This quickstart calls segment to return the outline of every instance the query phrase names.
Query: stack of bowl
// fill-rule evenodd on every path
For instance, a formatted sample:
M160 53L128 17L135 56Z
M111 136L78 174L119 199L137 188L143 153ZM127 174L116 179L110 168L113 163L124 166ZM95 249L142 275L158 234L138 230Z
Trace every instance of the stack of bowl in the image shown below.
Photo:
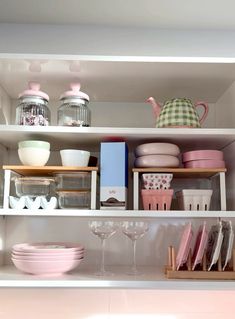
M138 146L135 150L136 159L135 160L135 164L134 162L135 167L143 167L147 168L156 167L178 167L180 163L178 157L180 153L180 150L178 146L174 144L168 143L146 143L148 144L143 144Z
M81 244L61 243L54 242L52 243L29 243L17 244L13 246L12 251L11 258L16 268L23 272L32 274L45 276L48 275L55 276L60 275L73 269L77 267L80 263L84 257L84 248Z
M44 166L47 162L49 158L50 154L50 143L46 142L47 141L29 140L25 140L27 141L22 141L18 143L18 152L19 158L23 165L32 166Z
M186 152L182 154L182 161L185 168L225 168L225 164L222 151L214 150L195 150L197 151L192 151Z

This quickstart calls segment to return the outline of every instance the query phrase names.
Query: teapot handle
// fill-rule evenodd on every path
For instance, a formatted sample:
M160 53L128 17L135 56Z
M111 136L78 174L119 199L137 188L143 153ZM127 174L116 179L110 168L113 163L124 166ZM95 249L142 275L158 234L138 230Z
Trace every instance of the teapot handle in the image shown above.
M204 108L204 112L200 119L199 120L200 124L202 124L207 116L208 114L209 108L208 104L204 102L198 101L197 103L196 101L195 108L201 106Z

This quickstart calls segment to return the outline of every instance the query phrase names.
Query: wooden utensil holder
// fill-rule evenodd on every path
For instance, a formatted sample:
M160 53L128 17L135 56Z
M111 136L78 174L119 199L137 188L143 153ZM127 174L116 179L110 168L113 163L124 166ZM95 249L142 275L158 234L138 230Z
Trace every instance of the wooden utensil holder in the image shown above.
M175 248L169 245L168 250L168 264L165 268L165 274L168 279L185 279L216 280L235 280L235 249L233 249L232 264L231 268L228 268L228 270L222 270L221 259L221 254L219 257L218 261L216 265L217 269L215 270L207 271L206 266L206 255L204 254L202 262L200 266L200 270L192 270L192 255L190 251L186 265L187 270L176 270L176 257Z

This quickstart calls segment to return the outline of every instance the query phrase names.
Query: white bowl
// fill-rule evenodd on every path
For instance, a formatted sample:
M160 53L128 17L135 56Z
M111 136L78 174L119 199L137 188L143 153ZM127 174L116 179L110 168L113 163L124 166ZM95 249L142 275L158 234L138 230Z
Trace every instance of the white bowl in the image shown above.
M61 150L60 152L62 164L64 166L75 166L84 167L88 166L88 164L90 156L90 152L82 150L68 149L64 149L66 150Z
M44 166L47 162L49 158L50 154L50 151L48 150L38 148L30 147L25 147L27 148L22 148L18 149L18 152L19 158L23 165L34 166Z

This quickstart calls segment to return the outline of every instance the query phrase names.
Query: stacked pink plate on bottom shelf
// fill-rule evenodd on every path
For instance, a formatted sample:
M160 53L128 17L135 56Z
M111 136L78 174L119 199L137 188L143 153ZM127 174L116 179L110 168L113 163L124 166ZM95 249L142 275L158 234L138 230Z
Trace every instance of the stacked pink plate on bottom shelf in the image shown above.
M16 268L26 273L43 276L57 276L69 271L70 271L78 266L84 257L84 247L79 244L51 242L46 242L44 243L27 243L17 244L13 246L12 251L11 258Z

